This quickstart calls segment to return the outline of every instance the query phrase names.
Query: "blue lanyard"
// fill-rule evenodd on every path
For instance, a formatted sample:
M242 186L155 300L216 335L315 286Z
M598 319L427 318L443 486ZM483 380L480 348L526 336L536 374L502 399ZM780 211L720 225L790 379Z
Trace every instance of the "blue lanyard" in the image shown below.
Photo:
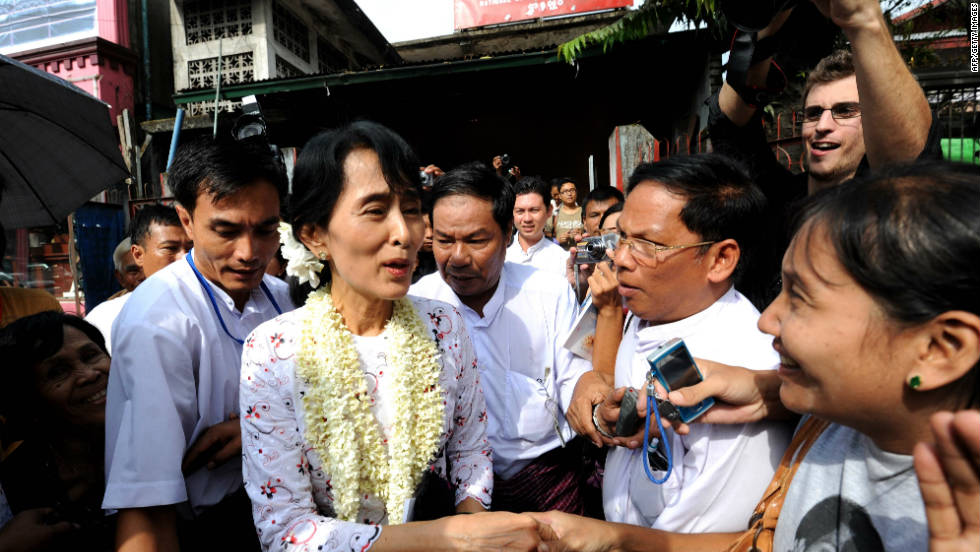
M644 470L650 481L656 484L663 484L671 476L673 465L672 452L670 448L670 438L666 435L661 420L657 403L654 398L656 391L652 382L647 384L647 408L644 433L644 449L642 459ZM665 450L664 454L667 458L668 466L663 477L659 479L652 474L650 467L649 455L658 445L658 443L651 443L650 436L649 437L651 413L656 421L656 425L660 434L660 442L662 442Z
M229 337L240 345L244 345L244 340L237 338L230 333L224 321L216 302L211 285L206 280L196 267L190 251L184 257L189 264L198 280L206 292L220 325L224 331ZM277 303L263 280L260 284L261 289L269 300L278 314L282 314L282 310Z

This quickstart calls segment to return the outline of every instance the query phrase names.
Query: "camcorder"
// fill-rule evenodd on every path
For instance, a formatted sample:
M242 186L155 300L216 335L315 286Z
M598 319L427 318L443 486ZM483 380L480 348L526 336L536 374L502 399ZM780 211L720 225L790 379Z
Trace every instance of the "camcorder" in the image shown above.
M619 240L619 235L615 233L612 233L599 236L590 236L575 244L576 252L575 264L595 264L604 261L611 260L610 254L615 248Z
M272 154L279 169L283 175L287 175L285 163L279 148L269 140L266 121L258 101L255 95L250 95L242 98L242 114L236 119L231 131L233 138L238 142L256 145L254 146L268 148ZM291 182L289 188L291 193Z
M232 129L232 135L238 141L253 139L261 139L268 143L267 126L256 96L252 95L243 98L242 103L242 114L236 120Z

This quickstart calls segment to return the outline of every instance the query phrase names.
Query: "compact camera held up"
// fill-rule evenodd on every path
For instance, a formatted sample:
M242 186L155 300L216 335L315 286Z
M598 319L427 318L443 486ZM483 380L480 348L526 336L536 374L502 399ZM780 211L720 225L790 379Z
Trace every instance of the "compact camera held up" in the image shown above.
M611 233L600 236L592 236L584 239L576 244L576 256L575 261L576 265L581 264L595 264L604 261L611 260L610 254L616 247L619 241L619 235L615 233Z
M434 186L435 176L432 172L426 172L425 170L421 170L419 174L420 174L420 178L423 188L430 189Z

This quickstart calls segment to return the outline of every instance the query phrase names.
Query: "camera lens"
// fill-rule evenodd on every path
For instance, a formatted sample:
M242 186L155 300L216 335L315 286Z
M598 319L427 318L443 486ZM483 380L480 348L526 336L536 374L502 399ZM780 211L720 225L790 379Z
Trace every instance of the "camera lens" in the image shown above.
M253 137L266 135L266 125L263 119L260 115L250 114L246 114L241 116L237 119L233 128L232 133L236 140L244 140Z

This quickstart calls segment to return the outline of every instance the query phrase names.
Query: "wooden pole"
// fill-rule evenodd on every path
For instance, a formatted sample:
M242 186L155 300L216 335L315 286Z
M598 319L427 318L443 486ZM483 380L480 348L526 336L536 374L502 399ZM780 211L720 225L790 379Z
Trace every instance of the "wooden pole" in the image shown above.
M74 291L75 315L82 316L81 304L79 294L79 282L76 268L77 258L77 251L75 247L74 224L74 215L73 213L68 216L68 244L69 266L72 277L72 288Z

